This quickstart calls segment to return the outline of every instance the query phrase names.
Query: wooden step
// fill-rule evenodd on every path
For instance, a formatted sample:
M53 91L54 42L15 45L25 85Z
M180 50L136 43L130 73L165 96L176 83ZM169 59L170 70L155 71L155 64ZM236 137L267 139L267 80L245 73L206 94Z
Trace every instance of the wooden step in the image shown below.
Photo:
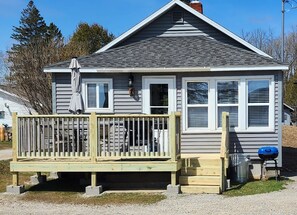
M192 158L186 158L182 159L182 166L185 167L206 167L204 166L211 167L219 167L221 163L220 159L216 158L196 158L190 157Z
M212 176L216 175L219 176L220 174L220 167L216 167L210 166L212 167L183 167L181 170L181 175L184 176L201 176L203 175L208 176Z
M219 187L220 183L220 176L180 176L179 179L179 183L182 185L218 185Z
M181 192L184 193L195 193L197 194L202 193L215 194L219 194L220 192L220 187L218 186L181 186Z

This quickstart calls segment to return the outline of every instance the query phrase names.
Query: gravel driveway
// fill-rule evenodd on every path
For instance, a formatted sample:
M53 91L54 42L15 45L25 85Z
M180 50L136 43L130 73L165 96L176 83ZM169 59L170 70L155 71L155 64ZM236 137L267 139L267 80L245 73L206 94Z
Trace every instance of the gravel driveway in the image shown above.
M73 215L80 214L89 214L87 215L98 214L106 215L113 214L128 214L161 215L166 214L170 215L189 214L249 214L279 214L297 214L297 176L291 177L295 182L289 184L287 189L277 192L266 194L260 194L251 196L237 197L227 197L220 195L179 195L176 197L170 197L156 204L147 206L143 205L96 206L74 205L67 204L59 205L37 202L27 202L19 201L15 196L7 194L0 194L0 214L69 214Z
M0 160L7 160L12 158L12 149L3 149L5 150L0 150Z

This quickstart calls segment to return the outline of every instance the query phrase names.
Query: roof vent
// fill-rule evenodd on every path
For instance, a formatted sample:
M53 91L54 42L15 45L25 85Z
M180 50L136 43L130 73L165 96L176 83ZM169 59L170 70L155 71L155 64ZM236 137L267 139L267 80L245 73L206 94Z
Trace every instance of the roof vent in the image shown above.
M189 5L191 6L189 7L191 7L200 13L203 14L203 7L202 3L198 0L192 0Z

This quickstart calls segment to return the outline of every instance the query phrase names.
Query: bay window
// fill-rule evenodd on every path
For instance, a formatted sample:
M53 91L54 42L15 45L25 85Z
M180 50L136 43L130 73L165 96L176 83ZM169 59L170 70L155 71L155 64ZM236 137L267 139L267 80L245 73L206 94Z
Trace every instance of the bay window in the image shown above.
M222 115L223 112L229 112L230 126L231 130L238 131L273 131L274 127L274 83L273 76L256 76L251 78L247 77L219 77L199 78L195 77L189 78L183 78L183 85L182 89L183 95L183 107L186 116L183 119L184 130L187 131L193 132L206 131L204 130L215 131L221 129Z

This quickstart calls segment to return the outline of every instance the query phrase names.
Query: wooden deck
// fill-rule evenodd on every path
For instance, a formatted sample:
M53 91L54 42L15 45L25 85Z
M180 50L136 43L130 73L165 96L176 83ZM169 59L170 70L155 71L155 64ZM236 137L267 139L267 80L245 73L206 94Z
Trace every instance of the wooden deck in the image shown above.
M176 172L181 169L180 148L180 113L173 113L170 115L97 115L93 113L90 115L56 115L18 116L13 113L13 160L10 165L11 171L13 174L13 185L18 186L18 172L92 172L92 185L96 185L96 172L170 172L172 176L172 184L176 185Z
M169 115L97 115L93 113L90 115L57 115L17 116L14 112L13 117L13 159L10 165L11 171L13 175L13 186L18 186L18 172L91 172L91 186L96 188L97 182L96 173L101 172L167 172L171 173L171 185L175 187L178 183L177 173L180 169L183 175L179 178L182 183L190 185L197 182L192 180L200 177L193 176L193 171L203 172L206 173L215 169L216 174L215 179L210 179L210 181L219 181L218 187L212 188L212 191L217 190L223 191L225 186L226 172L226 168L228 157L228 116L223 113L223 126L221 155L217 155L218 162L208 170L204 166L204 170L193 169L193 166L187 166L186 161L195 162L195 156L183 155L183 160L181 154L181 140L180 113L173 113ZM206 191L208 187L196 188L200 190ZM204 179L204 185L208 185ZM183 190L188 190L185 186Z

